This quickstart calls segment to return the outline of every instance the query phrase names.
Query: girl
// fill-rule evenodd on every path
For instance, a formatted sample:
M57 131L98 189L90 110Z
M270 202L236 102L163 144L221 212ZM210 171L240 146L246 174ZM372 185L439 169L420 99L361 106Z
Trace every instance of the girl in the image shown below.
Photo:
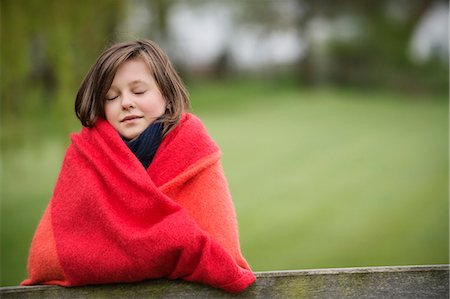
M156 44L150 41L140 40L114 45L103 53L89 71L77 94L75 105L76 114L84 127L81 132L72 136L52 198L43 216L32 241L28 263L29 278L22 285L53 284L65 286L138 281L162 277L200 282L232 292L241 292L256 280L240 251L235 211L220 162L221 153L198 118L186 112L189 102L186 90L168 58Z

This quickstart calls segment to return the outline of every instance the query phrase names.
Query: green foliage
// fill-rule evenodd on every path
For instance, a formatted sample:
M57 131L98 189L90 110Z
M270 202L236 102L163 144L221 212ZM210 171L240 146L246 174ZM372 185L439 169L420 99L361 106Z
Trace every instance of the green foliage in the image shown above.
M344 40L336 38L329 43L327 50L329 58L332 62L329 73L329 81L343 85L350 86L382 87L401 90L411 93L431 93L443 95L448 95L448 65L437 59L419 64L412 61L409 52L409 48L412 35L420 18L432 3L428 2L425 6L419 1L413 1L412 5L404 13L404 19L400 20L390 17L386 13L386 5L389 1L374 9L370 7L370 14L366 9L358 15L357 23L361 34L355 39Z
M81 80L89 67L110 39L113 39L118 20L123 16L124 5L123 1L108 0L86 1L51 1L25 0L15 1L6 0L2 2L1 17L1 33L2 39L1 50L2 72L1 89L3 122L15 121L17 117L27 116L30 107L40 105L45 106L47 113L51 110L60 115L63 120L72 113L73 99ZM39 93L38 97L34 96Z

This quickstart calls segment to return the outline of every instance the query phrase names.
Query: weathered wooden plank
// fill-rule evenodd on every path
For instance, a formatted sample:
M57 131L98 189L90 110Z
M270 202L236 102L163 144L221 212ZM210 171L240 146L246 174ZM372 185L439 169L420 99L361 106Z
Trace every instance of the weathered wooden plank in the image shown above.
M103 285L67 288L55 286L7 287L0 288L1 298L159 298L449 298L449 265L431 265L427 266L402 266L306 270L259 272L254 273L258 278L256 283L243 293L234 295L203 285L181 281L155 280L129 284Z

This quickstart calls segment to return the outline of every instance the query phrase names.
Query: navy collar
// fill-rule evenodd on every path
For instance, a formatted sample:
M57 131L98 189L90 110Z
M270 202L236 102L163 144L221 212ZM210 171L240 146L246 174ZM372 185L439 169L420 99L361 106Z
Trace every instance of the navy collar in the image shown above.
M151 124L136 138L130 141L129 141L123 137L122 138L129 148L135 155L144 167L146 170L152 161L159 146L161 141L163 125L160 121L157 120Z

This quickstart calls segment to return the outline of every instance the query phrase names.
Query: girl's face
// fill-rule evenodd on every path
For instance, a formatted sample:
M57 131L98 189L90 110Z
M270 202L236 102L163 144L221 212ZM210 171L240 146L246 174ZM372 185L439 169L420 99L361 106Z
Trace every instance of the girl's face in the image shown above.
M111 86L107 93L104 107L106 119L118 132L122 136L127 139L131 140L135 138L140 134L155 120L164 114L166 103L158 87L148 66L142 58L135 58L127 61L120 65L116 73Z

